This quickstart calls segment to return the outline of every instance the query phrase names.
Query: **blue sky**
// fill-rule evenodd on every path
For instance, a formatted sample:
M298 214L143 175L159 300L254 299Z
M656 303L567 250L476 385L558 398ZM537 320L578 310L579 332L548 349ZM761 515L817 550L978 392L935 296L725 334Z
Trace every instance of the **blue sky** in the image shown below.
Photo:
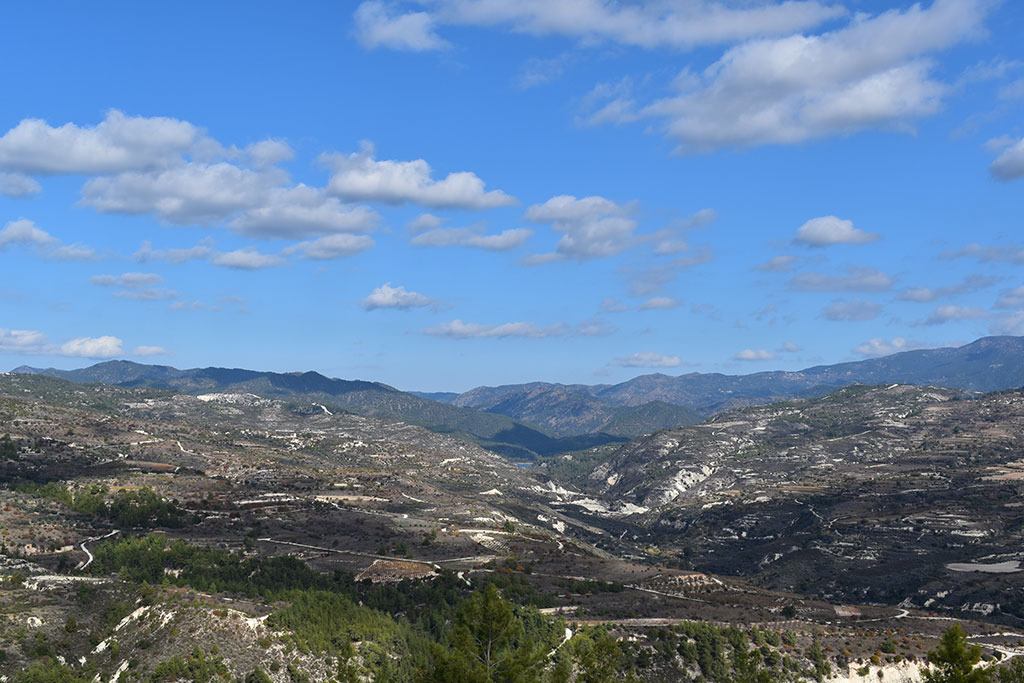
M477 385L529 381L614 382L647 372L749 372L837 362L921 347L963 343L988 334L1024 334L1024 5L986 0L907 2L509 0L368 1L347 3L32 3L8 7L1 27L0 194L0 365L80 366L115 357L187 367L215 365L288 371L314 369L336 377L374 379L407 389L462 391Z

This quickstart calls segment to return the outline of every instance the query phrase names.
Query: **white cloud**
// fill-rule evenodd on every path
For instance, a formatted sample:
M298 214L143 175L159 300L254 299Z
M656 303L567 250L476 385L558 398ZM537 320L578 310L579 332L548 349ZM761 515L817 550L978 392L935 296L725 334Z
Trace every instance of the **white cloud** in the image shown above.
M937 325L955 321L985 319L991 317L990 313L978 307L968 306L947 305L936 308L923 323L926 325Z
M399 50L417 51L436 50L449 47L449 43L438 36L435 31L435 19L431 14L421 11L403 13L395 12L390 4L377 0L369 0L358 5L354 15L355 33L360 43L365 47L371 49L381 47Z
M123 341L116 336L78 337L59 345L50 342L43 332L32 330L16 330L0 328L0 353L32 355L78 357L104 359L122 355ZM157 348L155 347L139 347L143 348Z
M665 98L639 111L639 115L664 119L668 135L679 141L679 150L688 153L708 152L724 147L741 147L768 144L790 144L834 134L850 133L868 128L908 128L914 119L936 113L950 87L932 77L933 64L928 55L983 34L982 22L993 3L983 0L935 0L927 9L915 4L904 11L890 10L872 18L860 13L845 27L818 35L793 34L783 38L750 41L732 48L699 76L676 80L681 94Z
M903 337L896 337L891 340L887 340L883 338L873 338L856 346L852 351L855 354L868 357L883 356L922 347L924 345L908 340Z
M30 330L17 330L0 328L0 352L6 353L29 354L38 354L43 353L48 344L47 338L42 332Z
M60 241L45 231L37 227L33 221L25 219L19 219L6 223L4 228L0 230L0 251L12 244L23 245L50 245Z
M225 162L209 163L193 162L169 168L153 171L134 171L91 179L83 186L81 203L103 213L140 214L154 213L164 222L174 224L209 224L222 221L238 212L263 206L275 187L286 179L280 171L256 171Z
M802 347L796 343L791 341L787 341L782 344L778 350L778 352L783 353L796 353L802 351Z
M242 270L257 270L284 265L287 261L277 254L263 254L253 247L246 247L229 252L220 253L213 257L211 262L215 265Z
M747 361L764 361L776 359L776 354L766 349L745 349L740 351L733 356L734 360Z
M545 327L526 322L512 322L496 325L469 323L458 319L423 330L426 335L461 339L480 338L502 338L511 337L534 338L544 338L556 336L565 336L568 332L568 328L564 323L560 323Z
M348 257L369 249L375 246L375 241L367 235L335 234L319 238L315 240L301 242L286 248L283 253L287 255L298 253L304 258L312 260L331 260Z
M407 291L402 285L395 287L388 282L372 290L370 295L363 299L361 304L362 308L369 311L381 308L392 308L406 310L413 308L435 306L437 301L420 293Z
M609 297L603 300L600 305L600 309L605 312L611 313L612 312L621 312L629 310L628 306L614 298Z
M670 309L678 307L682 303L673 298L665 296L661 296L659 297L653 297L646 300L639 306L639 310L661 310Z
M61 355L76 357L95 358L111 358L122 354L123 343L121 339L111 336L103 336L99 337L81 337L73 339L60 346Z
M843 244L863 244L877 241L882 238L876 233L868 232L855 228L852 221L838 218L832 215L815 218L807 221L798 230L792 242L815 247L822 247Z
M884 291L890 289L893 283L891 278L887 274L870 267L854 267L848 269L845 276L837 276L818 273L803 273L796 276L789 281L789 287L795 291Z
M461 246L473 247L493 251L504 251L518 248L533 234L532 230L524 228L508 229L496 234L483 234L483 225L458 228L434 228L426 230L414 236L410 241L411 245L434 247Z
M413 232L419 232L441 226L446 220L430 213L423 213L407 223L407 228Z
M374 231L382 218L377 212L365 206L344 204L334 197L326 197L322 191L302 185L292 188L274 188L267 197L265 205L245 211L231 221L230 225L240 233L248 236L268 238L298 238L337 233L362 233Z
M150 240L143 242L139 250L134 253L133 257L137 262L144 263L150 260L162 260L172 264L181 264L193 260L204 260L213 253L213 241L205 238L193 247L158 250L153 250Z
M7 223L0 231L0 252L10 245L31 245L36 247L38 254L48 259L58 261L85 261L96 260L101 257L90 247L80 244L65 245L59 240L37 226L33 221L25 219L19 219Z
M35 180L25 175L18 173L0 172L0 194L14 198L22 198L31 196L41 192L41 185Z
M988 246L975 243L971 243L960 249L947 251L940 254L940 258L946 259L961 258L972 258L982 262L1007 262L1019 265L1024 265L1024 248L1012 246Z
M990 166L990 171L992 175L998 179L1006 181L1024 177L1024 137L1005 149L993 162Z
M654 352L649 351L635 353L625 356L616 358L609 362L608 365L618 367L670 368L671 367L677 367L681 365L681 360L678 356L665 355Z
M850 301L839 301L828 306L823 310L822 315L826 319L835 321L858 322L872 320L878 317L882 311L882 306L875 302L857 299Z
M718 212L711 208L704 208L682 220L681 226L686 229L695 229L707 227L713 223L718 219Z
M152 273L128 272L118 275L108 275L110 274L91 276L90 281L93 285L104 286L111 286L127 288L136 288L149 287L155 285L160 284L165 280L162 276Z
M617 331L616 327L606 323L602 318L592 318L581 322L576 325L574 330L571 336L585 336L589 337L604 336L610 335Z
M78 243L68 245L64 245L49 249L45 254L46 258L59 261L90 261L99 260L103 258L100 254L90 247Z
M183 154L203 146L215 145L201 134L198 128L187 122L165 117L131 117L112 109L103 122L91 127L80 127L72 123L54 127L39 119L24 119L0 138L0 167L27 175L76 174L92 175L162 167L175 162Z
M167 118L130 117L113 110L101 124L84 128L71 123L56 128L36 119L26 119L0 138L0 192L13 196L35 193L40 187L29 175L72 173L93 176L83 185L81 203L101 213L130 214L153 214L168 224L206 225L224 223L243 234L271 238L298 238L342 232L367 232L375 228L381 216L367 207L346 205L318 189L303 185L289 186L289 175L276 165L295 156L291 148L281 140L266 139L240 149L224 146L201 133L197 127L188 122Z
M282 162L292 160L294 156L294 150L284 141L272 139L267 139L246 146L244 151L252 166L256 168L269 168Z
M424 159L409 161L376 160L373 146L365 142L361 151L350 155L334 154L323 154L320 158L332 171L326 191L351 201L372 200L396 204L408 202L436 208L488 209L516 204L515 198L499 190L486 191L484 182L472 172L454 172L439 180L431 179L432 169Z
M417 4L414 11L403 11L400 3L371 0L360 4L355 15L357 36L365 46L412 50L440 49L449 46L435 31L438 25L471 26L498 29L538 36L556 35L578 40L586 44L603 41L647 48L691 49L700 46L732 42L753 37L781 35L810 28L845 14L843 7L824 5L814 1L790 1L775 5L732 6L708 2L666 3L622 3L609 0L576 0L572 2L553 2L549 0L438 0L427 5L427 11Z
M136 346L129 354L133 356L146 356L169 355L169 351L162 347L158 346Z
M908 301L922 303L929 302L975 291L986 288L998 282L1000 278L974 274L966 277L960 284L935 288L921 287L908 288L897 296L896 300Z
M534 223L552 223L552 229L562 235L557 244L554 252L528 257L527 263L542 263L565 259L574 259L582 261L616 255L636 244L634 233L638 223L629 216L635 209L635 203L621 205L603 197L592 196L579 199L569 195L554 196L543 204L533 205L526 211L525 218Z
M1010 309L1024 309L1024 285L1013 289L1007 289L1000 292L995 305L997 308Z
M784 272L791 271L793 266L798 260L797 256L785 255L779 255L753 267L754 270L765 272Z

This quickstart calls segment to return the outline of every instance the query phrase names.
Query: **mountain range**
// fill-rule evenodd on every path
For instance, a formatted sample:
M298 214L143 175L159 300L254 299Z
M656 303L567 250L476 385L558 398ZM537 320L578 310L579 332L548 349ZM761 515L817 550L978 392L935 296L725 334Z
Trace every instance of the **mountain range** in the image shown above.
M776 371L739 375L694 372L677 376L650 373L615 385L568 385L542 382L478 388L462 393L406 392L378 382L329 378L316 372L284 373L210 367L181 370L173 367L114 360L75 370L44 369L22 366L13 372L54 376L74 382L166 389L198 395L209 393L249 393L264 397L319 404L327 410L338 410L398 420L463 437L510 458L527 460L619 441L664 429L694 424L709 416L734 408L796 398L821 396L851 384L889 384L936 385L975 391L991 391L1024 386L1024 337L987 337L963 346L909 351L873 359L812 367L795 372Z
M512 417L557 433L572 434L591 427L602 417L614 415L602 430L633 436L643 432L611 427L615 420L629 421L623 409L646 408L638 413L661 417L652 402L685 408L692 412L671 414L679 426L695 423L706 417L733 408L795 398L822 396L850 384L890 384L931 385L985 392L1024 386L1024 337L985 337L963 346L908 351L882 357L830 365L820 365L793 372L773 371L741 375L694 373L672 376L660 373L639 376L619 384L569 385L538 382L493 387L481 386L461 394L428 394L435 400ZM648 432L656 430L655 419L644 423Z

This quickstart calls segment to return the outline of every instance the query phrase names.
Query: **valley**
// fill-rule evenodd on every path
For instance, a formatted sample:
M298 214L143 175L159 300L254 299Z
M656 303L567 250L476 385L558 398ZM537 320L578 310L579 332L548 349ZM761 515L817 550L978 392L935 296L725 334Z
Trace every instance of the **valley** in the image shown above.
M74 383L44 374L0 375L0 408L6 440L0 507L5 582L7 667L29 666L33 639L105 681L146 677L168 656L193 662L215 642L221 667L239 677L259 668L276 679L292 669L326 679L336 647L287 649L288 629L270 628L300 596L271 598L280 587L251 586L234 573L213 581L187 558L222 552L219 563L297 562L305 590L328 590L383 609L384 618L417 621L392 601L443 587L455 606L489 585L572 642L610 632L618 644L613 668L651 680L732 680L739 652L715 654L727 669L689 659L679 635L695 628L739 629L772 676L803 680L826 662L831 673L880 670L884 677L916 669L950 623L961 622L990 655L1016 655L1024 625L1023 582L1024 394L904 385L850 386L827 395L728 410L698 424L663 430L623 444L610 443L538 459L529 468L467 440L398 421L341 411L314 396L273 397L240 391L180 392L163 388ZM60 630L71 615L92 638L116 639L120 653L81 644ZM138 596L116 624L98 619L126 590ZM383 663L361 653L349 660L357 676L379 677ZM565 650L569 668L585 665L575 645ZM155 660L146 649L155 637L169 645ZM78 605L82 590L94 596L95 608ZM153 574L138 573L155 560L163 566Z

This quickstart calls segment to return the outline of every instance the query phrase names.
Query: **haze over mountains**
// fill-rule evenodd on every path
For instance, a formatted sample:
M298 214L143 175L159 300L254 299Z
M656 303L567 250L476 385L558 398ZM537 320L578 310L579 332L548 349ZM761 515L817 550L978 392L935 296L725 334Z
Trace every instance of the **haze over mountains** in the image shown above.
M995 391L1024 385L1024 337L986 337L960 347L917 350L861 361L811 367L797 372L774 371L740 375L690 373L675 377L662 374L643 375L616 385L566 385L540 382L473 389L462 394L405 392L382 383L329 378L315 372L281 373L211 367L182 370L167 366L113 360L77 370L40 369L22 365L13 372L49 375L80 383L101 383L127 387L153 387L189 393L246 392L269 398L290 398L321 404L325 410L339 410L406 421L438 432L459 434L509 457L525 460L622 440L663 429L689 425L728 409L794 398L820 396L852 383L935 385L978 391Z

